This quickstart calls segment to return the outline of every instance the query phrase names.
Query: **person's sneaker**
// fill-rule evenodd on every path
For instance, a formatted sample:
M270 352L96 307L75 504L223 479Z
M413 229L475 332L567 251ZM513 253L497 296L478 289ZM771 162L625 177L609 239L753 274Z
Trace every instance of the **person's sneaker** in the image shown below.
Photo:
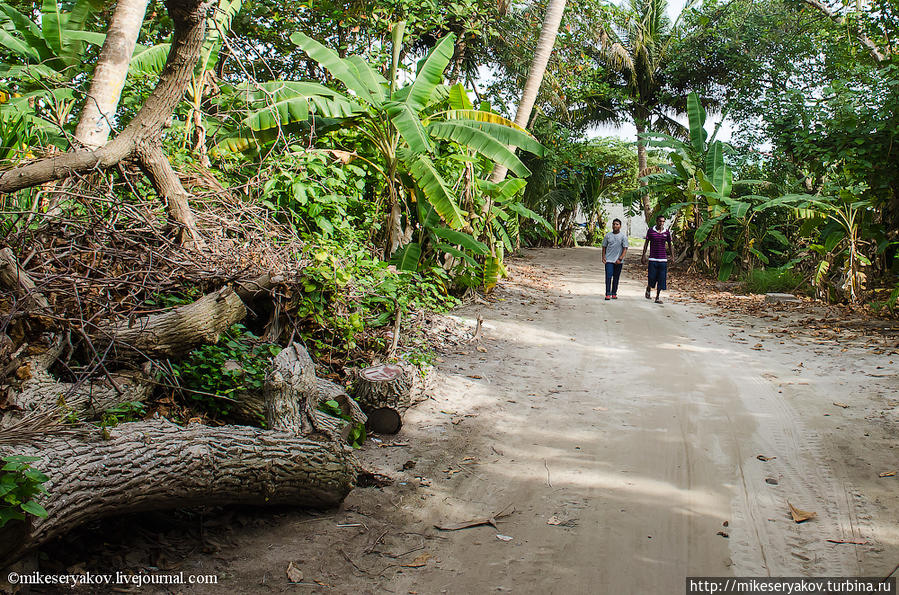
M651 288L647 287L646 291L645 292L645 298L647 299L651 299Z
M655 303L660 304L664 303L663 302L660 298L656 298L655 301Z
M605 299L604 297L605 300L609 300L612 298L608 295L605 295Z
M612 294L614 295L611 295L611 299L616 300L614 299L618 299L616 294Z

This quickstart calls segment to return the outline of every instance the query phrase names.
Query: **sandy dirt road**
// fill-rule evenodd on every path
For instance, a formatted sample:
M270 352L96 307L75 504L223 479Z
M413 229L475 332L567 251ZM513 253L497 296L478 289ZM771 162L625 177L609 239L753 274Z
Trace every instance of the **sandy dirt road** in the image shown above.
M234 592L284 591L359 593L682 593L686 576L886 576L899 560L896 478L878 478L877 473L899 466L895 444L896 355L778 340L753 323L713 318L707 306L671 300L660 306L643 298L642 267L632 258L616 301L606 301L597 249L530 251L513 266L513 280L499 288L492 303L472 305L455 314L471 326L479 313L485 318L481 340L441 355L433 397L410 411L402 433L361 453L367 464L395 478L391 487L355 489L340 512L310 517L285 512L278 522L243 534L215 557L188 559L186 568L217 572ZM492 526L438 532L434 525L484 517L509 507L516 511ZM307 586L287 586L284 570L290 561L303 570ZM787 501L818 516L799 525L790 518ZM856 540L862 544L833 543L827 540Z

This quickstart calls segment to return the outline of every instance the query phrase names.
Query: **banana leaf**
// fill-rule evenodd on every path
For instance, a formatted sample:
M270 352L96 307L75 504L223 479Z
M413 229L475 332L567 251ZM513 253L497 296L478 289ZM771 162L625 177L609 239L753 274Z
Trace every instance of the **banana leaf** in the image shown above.
M427 155L422 154L415 157L408 163L409 171L428 201L444 221L453 229L458 229L464 226L463 212L458 205L455 198Z
M418 243L412 242L400 248L399 248L391 258L389 262L399 270L406 271L416 271L418 267L418 263L421 257L421 247Z
M431 230L436 236L452 244L459 245L472 252L479 255L487 255L490 253L487 245L477 240L470 235L464 232L443 227L438 227Z
M448 34L438 41L422 62L415 80L411 86L408 96L405 102L409 109L416 114L429 104L433 92L437 85L443 82L443 74L451 59L454 51L455 34Z

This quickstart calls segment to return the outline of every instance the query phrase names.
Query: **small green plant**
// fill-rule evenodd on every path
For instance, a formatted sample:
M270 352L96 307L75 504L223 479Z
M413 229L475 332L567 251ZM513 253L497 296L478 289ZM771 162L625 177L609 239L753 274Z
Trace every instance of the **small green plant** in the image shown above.
M886 311L893 313L897 310L897 304L899 304L899 284L894 288L884 300L880 301L872 301L871 305L877 312L882 314ZM890 291L888 288L884 291Z
M17 455L0 458L4 464L0 470L0 529L10 520L25 520L27 514L46 519L49 513L33 498L38 494L48 494L43 484L50 479L39 470L31 468L31 463L38 461L40 457L34 457Z
M136 401L129 401L120 403L112 407L108 408L102 413L100 424L103 427L114 427L120 423L136 421L142 418L146 413L146 409L143 403Z
M61 421L66 424L73 425L77 424L81 422L80 416L78 410L69 406L62 394L57 401L57 407L62 414Z
M352 418L343 412L338 402L334 400L329 400L319 404L319 410L327 414L344 420L352 424ZM347 438L347 442L354 448L361 448L367 436L364 423L356 423L353 426Z
M172 365L172 373L185 396L211 414L225 416L232 412L235 397L242 392L262 390L266 373L272 358L280 352L281 348L273 344L262 342L242 325L236 324L229 329L215 345L205 345L191 352L179 363Z

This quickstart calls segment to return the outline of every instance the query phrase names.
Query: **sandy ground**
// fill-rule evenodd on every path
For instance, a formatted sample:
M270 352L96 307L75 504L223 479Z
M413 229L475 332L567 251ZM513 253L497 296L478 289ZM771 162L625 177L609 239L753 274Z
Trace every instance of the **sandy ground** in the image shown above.
M899 476L879 478L878 473L899 470L896 349L871 347L862 340L844 344L808 340L778 332L764 319L722 314L673 292L662 306L643 299L642 269L634 259L627 264L618 301L606 301L597 249L534 250L512 263L513 278L498 288L490 303L471 305L453 314L473 328L478 313L485 319L480 339L440 355L431 397L408 412L402 433L367 445L360 455L368 466L394 479L393 485L355 489L339 511L317 514L292 511L257 513L207 529L206 550L183 554L158 566L165 570L217 574L219 585L184 592L421 593L682 593L686 576L886 576L899 562ZM514 509L491 526L441 532L434 526L487 517ZM788 503L818 516L800 525L791 520ZM290 563L304 575L300 584L290 584L285 573Z

